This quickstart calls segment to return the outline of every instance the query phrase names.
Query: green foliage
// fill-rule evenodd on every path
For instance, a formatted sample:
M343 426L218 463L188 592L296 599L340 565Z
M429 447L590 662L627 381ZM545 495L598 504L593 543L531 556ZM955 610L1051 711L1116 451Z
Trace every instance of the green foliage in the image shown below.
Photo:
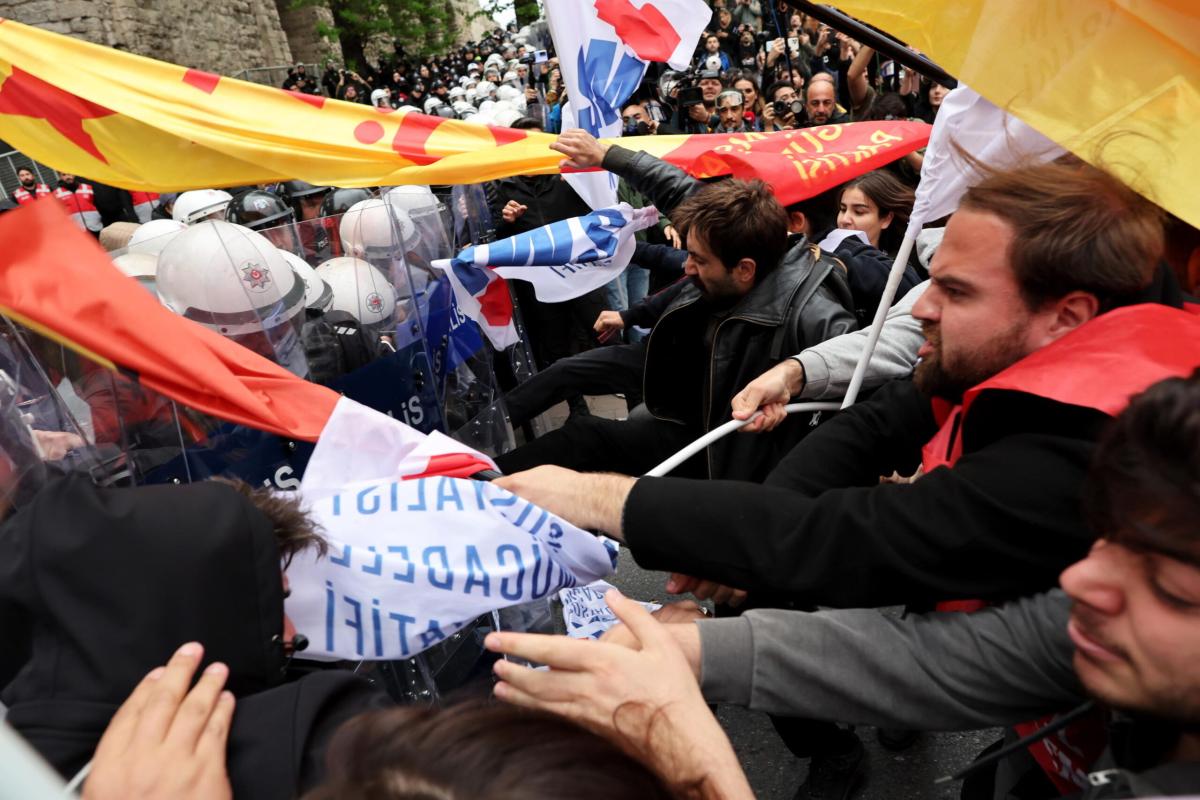
M408 53L423 55L444 53L453 42L457 31L455 14L448 0L292 0L291 8L325 6L333 13L333 25L318 23L316 33L328 39L336 38L341 44L346 65L356 69L363 66L366 43L376 37L386 37L400 42Z
M537 0L514 0L514 9L516 17L516 23L518 28L531 23L537 20L540 14L540 10Z

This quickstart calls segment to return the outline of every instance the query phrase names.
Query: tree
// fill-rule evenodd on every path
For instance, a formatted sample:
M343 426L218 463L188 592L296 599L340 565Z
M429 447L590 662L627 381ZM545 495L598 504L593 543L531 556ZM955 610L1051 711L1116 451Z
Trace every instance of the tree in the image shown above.
M450 46L455 36L454 13L449 0L292 0L292 8L321 5L330 8L334 22L334 26L318 25L318 33L327 38L337 38L341 45L345 63L353 68L361 69L366 64L365 49L371 39L382 36L402 43L407 52L419 55L443 54Z

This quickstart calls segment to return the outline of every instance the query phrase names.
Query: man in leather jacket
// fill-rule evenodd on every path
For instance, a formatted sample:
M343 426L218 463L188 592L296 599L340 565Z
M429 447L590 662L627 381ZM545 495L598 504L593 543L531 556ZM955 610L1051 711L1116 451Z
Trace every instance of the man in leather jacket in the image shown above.
M684 278L655 297L664 308L647 341L644 398L652 418L621 421L581 418L497 460L502 470L511 471L547 464L639 475L729 417L731 399L741 387L775 359L855 328L853 305L843 268L802 237L789 242L787 214L763 182L726 181L706 186L675 167L646 154L601 144L584 131L564 133L556 146L576 167L601 166L619 175L656 205L686 237L689 254ZM729 436L683 466L686 475L759 480L809 430L811 419L800 414L763 441Z

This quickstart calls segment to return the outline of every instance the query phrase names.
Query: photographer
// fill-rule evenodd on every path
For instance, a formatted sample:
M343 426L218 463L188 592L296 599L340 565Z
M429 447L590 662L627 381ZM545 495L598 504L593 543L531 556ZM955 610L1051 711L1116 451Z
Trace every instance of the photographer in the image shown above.
M790 81L777 81L768 88L766 95L768 100L763 111L763 132L785 130L793 130L803 126L805 122L804 105Z
M716 97L725 88L718 72L710 70L701 71L694 85L685 76L677 83L676 98L677 108L674 127L686 134L710 134L718 122L715 116Z
M753 131L752 126L748 125L744 117L744 99L741 93L733 89L724 91L717 97L716 106L719 122L713 133L743 133Z

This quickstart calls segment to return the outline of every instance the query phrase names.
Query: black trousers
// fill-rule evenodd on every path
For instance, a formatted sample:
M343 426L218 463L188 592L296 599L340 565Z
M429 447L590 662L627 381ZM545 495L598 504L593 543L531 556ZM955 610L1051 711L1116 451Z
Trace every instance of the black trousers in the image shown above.
M558 360L506 394L505 405L514 428L520 426L557 403L578 395L625 394L630 408L640 402L645 354L645 343L601 347Z
M571 417L564 426L497 458L496 462L502 471L508 474L547 464L561 466L581 471L608 471L635 476L641 475L703 434L698 428L654 419L612 420L595 417ZM707 471L705 453L701 452L675 470L672 475L682 477L704 477Z

